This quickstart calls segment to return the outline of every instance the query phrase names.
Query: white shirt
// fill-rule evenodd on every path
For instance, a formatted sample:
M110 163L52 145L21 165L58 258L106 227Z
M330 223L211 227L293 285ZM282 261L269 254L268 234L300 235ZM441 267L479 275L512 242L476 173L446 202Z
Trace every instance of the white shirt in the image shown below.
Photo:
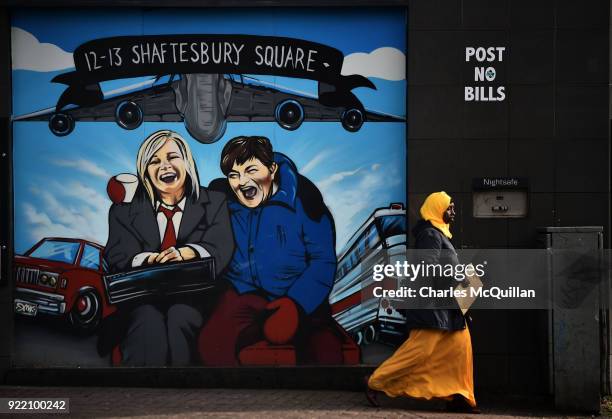
M160 242L163 242L165 232L168 220L166 216L163 212L157 212L160 205L168 209L173 209L174 206L167 205L157 200L155 204L156 216L160 238ZM176 237L178 237L181 222L185 205L186 197L182 197L184 198L176 205L181 209L173 214L172 221ZM143 252L136 255L132 260L131 267L140 267L153 252ZM197 252L201 258L210 257L210 253L202 246L197 244L185 244Z

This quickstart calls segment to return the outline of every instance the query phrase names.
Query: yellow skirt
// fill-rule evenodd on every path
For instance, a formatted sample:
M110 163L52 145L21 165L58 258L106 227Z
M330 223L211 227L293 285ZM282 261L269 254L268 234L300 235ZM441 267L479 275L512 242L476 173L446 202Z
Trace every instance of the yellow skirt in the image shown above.
M438 398L449 400L456 394L462 395L472 407L476 406L473 384L473 365L471 339L467 326L464 330L456 331L447 331L432 329L415 329L411 331L409 339L400 346L393 355L382 363L370 377L368 384L371 389L382 391L392 398L403 395L415 398L427 399Z

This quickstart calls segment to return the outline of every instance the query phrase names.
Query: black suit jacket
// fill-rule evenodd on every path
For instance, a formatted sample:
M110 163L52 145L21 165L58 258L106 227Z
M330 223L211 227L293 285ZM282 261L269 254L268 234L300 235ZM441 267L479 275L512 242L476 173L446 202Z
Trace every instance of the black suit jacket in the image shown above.
M139 187L131 203L113 204L109 211L109 234L104 254L110 273L115 273L130 270L132 261L135 255L144 252L160 252L161 243L155 211L142 186ZM217 275L221 273L231 259L234 249L234 239L225 194L201 187L198 200L187 197L177 237L177 248L190 244L196 244L205 248L215 260L215 268Z
M109 211L109 236L105 249L104 258L108 265L110 274L130 270L133 257L141 252L159 252L161 244L155 210L143 189L140 185L131 203L113 204ZM199 198L195 201L187 197L177 238L177 248L190 244L197 244L203 246L215 260L215 269L218 278L230 261L234 250L234 239L225 194L200 187ZM105 319L99 334L98 351L101 356L108 354L124 337L128 326L129 309L121 309Z

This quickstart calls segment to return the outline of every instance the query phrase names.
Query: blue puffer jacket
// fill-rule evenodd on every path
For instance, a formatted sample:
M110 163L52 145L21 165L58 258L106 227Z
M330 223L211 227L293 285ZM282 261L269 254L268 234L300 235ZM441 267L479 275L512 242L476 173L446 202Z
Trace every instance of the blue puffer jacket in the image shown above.
M278 167L279 182L277 191L265 204L253 209L240 205L232 191L227 193L236 249L225 276L240 294L251 292L264 292L270 300L285 296L292 298L308 315L326 301L333 285L336 270L335 235L333 220L316 186L298 173L294 163L287 157L279 153L273 153ZM227 179L218 179L211 183L210 189L227 189Z

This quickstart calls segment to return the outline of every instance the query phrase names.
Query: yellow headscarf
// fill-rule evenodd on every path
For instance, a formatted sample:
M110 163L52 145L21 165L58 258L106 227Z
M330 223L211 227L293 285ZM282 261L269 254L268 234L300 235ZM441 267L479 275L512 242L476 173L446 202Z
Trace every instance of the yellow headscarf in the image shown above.
M451 198L445 191L431 193L426 199L420 209L421 217L443 232L446 237L450 239L452 236L448 224L443 221L443 214L448 208L451 202Z

